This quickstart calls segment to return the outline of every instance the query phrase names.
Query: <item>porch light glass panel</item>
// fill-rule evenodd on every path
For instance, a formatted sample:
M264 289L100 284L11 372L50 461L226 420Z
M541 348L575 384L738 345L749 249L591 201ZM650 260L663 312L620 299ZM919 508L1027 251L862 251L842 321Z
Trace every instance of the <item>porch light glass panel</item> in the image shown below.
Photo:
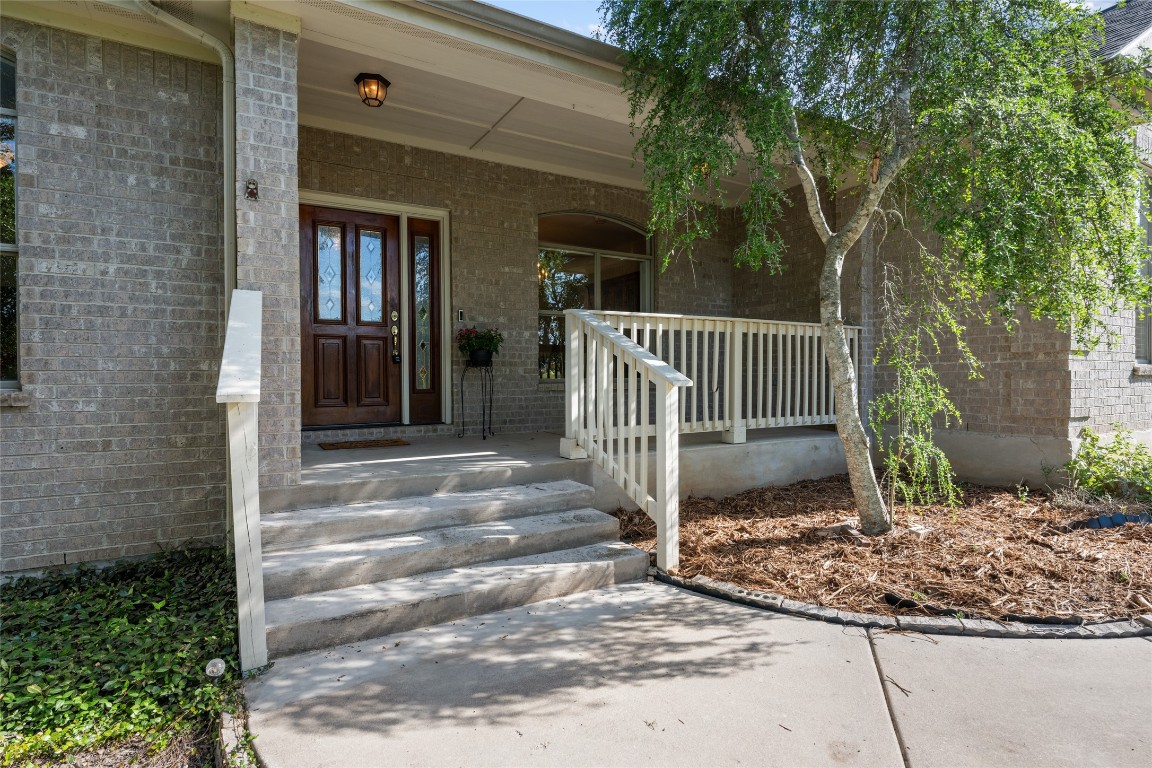
M368 230L361 230L359 234L359 269L360 275L359 286L360 318L361 322L384 322L382 235L380 231Z
M431 242L429 237L418 236L414 238L414 290L416 366L416 390L431 390L432 355L432 307Z
M341 227L321 225L317 229L317 245L316 294L317 314L318 320L333 320L338 321L343 318L343 268L342 235Z

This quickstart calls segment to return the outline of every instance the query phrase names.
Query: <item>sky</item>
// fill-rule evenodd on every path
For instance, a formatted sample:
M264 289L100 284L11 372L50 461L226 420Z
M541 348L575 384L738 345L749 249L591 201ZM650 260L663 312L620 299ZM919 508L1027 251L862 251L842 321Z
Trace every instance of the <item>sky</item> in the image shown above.
M482 2L586 36L591 37L599 27L600 16L597 10L601 0L482 0Z

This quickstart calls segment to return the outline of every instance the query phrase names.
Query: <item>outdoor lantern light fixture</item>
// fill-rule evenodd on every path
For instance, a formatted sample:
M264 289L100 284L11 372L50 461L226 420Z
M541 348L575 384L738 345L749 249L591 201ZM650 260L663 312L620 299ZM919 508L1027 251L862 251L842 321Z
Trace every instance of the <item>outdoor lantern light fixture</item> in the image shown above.
M379 74L361 73L356 76L355 81L358 87L359 95L363 103L371 107L380 107L386 99L390 82Z

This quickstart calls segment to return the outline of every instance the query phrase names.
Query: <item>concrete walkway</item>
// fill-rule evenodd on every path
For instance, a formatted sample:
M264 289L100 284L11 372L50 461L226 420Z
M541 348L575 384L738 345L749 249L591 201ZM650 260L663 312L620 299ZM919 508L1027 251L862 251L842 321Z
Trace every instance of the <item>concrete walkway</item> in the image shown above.
M1152 764L1152 643L1147 640L1005 640L878 633L779 615L715 600L656 583L626 585L278 661L264 676L247 683L251 726L259 755L268 768L383 766L812 766L1143 766Z

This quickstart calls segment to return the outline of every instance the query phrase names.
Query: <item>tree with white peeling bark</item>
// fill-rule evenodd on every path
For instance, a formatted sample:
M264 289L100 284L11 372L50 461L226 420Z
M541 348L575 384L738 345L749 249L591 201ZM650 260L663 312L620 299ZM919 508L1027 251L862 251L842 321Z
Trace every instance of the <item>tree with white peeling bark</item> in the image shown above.
M746 176L747 190L739 202L747 237L734 256L739 264L779 271L785 246L774 225L787 203L786 189L799 178L812 224L826 248L819 284L820 321L838 408L837 422L864 534L889 531L892 518L879 489L860 412L855 377L844 327L841 287L845 258L867 227L890 209L900 208L940 236L933 260L949 274L954 300L988 303L1009 318L1020 312L1051 319L1087 344L1103 338L1102 311L1123 309L1147 298L1149 287L1138 271L1147 251L1136 219L1139 161L1132 133L1144 104L1147 61L1098 59L1102 30L1096 16L1062 0L607 0L601 6L606 38L624 50L624 75L652 206L651 228L667 236L668 258L714 232L725 201L721 180L730 175ZM834 229L829 200L850 190L852 212Z

